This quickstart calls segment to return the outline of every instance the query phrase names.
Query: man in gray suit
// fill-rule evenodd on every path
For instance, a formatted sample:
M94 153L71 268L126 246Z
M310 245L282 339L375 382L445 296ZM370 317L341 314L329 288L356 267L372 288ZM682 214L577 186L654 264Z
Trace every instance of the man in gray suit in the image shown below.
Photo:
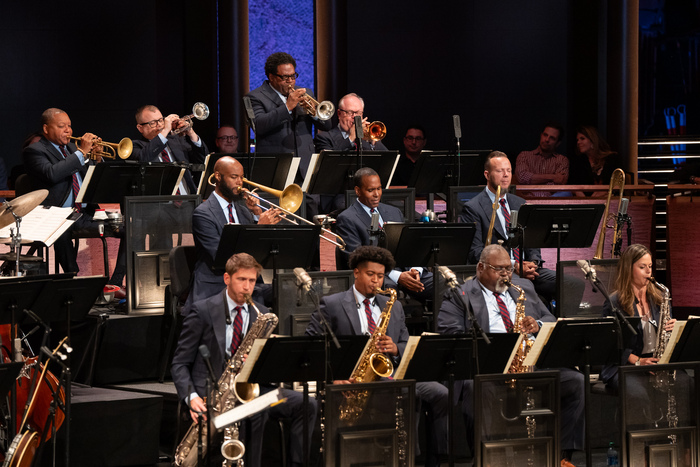
M512 279L513 268L509 253L500 245L492 244L484 248L480 255L475 278L467 281L459 288L472 310L476 319L483 330L490 333L511 332L515 321L516 305L519 293L503 283L506 279L523 288L525 295L525 316L521 325L522 332L529 334L536 334L544 322L552 322L557 320L539 299L531 282L523 279ZM561 445L564 452L562 458L569 462L573 451L583 449L584 421L584 379L581 373L572 369L560 368L561 426ZM461 334L471 330L471 323L461 305L451 296L442 303L438 317L438 332L445 334ZM462 381L463 413L468 432L468 441L473 447L473 416L474 412L473 381Z

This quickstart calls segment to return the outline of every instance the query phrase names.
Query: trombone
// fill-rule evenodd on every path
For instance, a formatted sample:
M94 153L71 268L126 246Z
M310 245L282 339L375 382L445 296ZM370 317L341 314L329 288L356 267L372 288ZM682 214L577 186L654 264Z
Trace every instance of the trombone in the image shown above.
M259 196L252 191L242 187L238 187L238 193L253 197L260 201L267 203L270 207L267 208L260 206L265 210L272 208L280 209L281 211L297 220L310 225L315 225L313 222L294 214L299 208L304 199L304 195L299 185L295 184L291 184L283 190L277 190L242 178L243 182L258 188L279 198L280 205L277 205ZM337 234L321 226L322 235L319 237L335 245L343 251L346 247L344 240ZM208 180L209 185L216 186L212 179L214 173L212 173ZM299 225L294 219L286 219L292 224ZM337 239L335 240L327 237L322 234L329 234Z
M116 159L117 154L120 159L126 159L131 155L133 148L133 144L132 140L128 138L124 138L118 143L112 143L101 141L98 137L92 141L93 147L88 154L84 154L90 159L95 160L99 157L106 159ZM76 137L70 136L69 139L78 142L82 141L82 137ZM101 147L103 149L97 149L97 147Z
M210 113L209 109L207 105L201 102L194 103L192 110L192 114L186 116L179 119L178 121L186 122L184 123L186 124L171 131L171 135L175 135L183 133L189 130L193 125L192 119L195 118L201 121L207 119Z
M593 258L596 259L602 259L606 233L606 228L611 227L614 229L613 235L612 254L611 258L615 258L615 246L620 239L619 223L616 221L614 226L607 226L611 197L614 189L619 189L618 210L618 218L620 213L620 207L622 204L623 194L625 183L625 174L623 170L619 168L616 168L611 177L607 199L603 216L603 221L595 254Z

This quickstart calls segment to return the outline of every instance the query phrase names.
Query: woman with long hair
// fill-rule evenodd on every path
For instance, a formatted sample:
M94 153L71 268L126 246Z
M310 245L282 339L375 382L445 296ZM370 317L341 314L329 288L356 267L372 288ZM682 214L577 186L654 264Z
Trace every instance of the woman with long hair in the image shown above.
M576 155L571 162L569 184L578 185L608 185L615 169L622 168L622 163L618 154L611 150L610 146L593 126L582 126L577 129L576 140ZM584 196L582 192L577 192L577 196ZM604 191L600 193L601 197L605 195Z

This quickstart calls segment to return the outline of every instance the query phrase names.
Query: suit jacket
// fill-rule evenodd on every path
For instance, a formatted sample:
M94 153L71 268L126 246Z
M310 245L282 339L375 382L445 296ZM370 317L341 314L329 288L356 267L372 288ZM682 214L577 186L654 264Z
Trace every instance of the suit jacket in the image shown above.
M319 309L312 314L310 322L305 333L314 336L324 334L324 328L321 323L319 312L323 314L336 335L361 335L361 325L356 301L354 295L353 288L346 291L323 297L321 300ZM405 313L399 301L392 305L391 314L386 334L392 338L393 342L397 345L399 354L398 361L402 356L408 340L409 334L405 324ZM377 304L383 311L389 298L383 295L376 295ZM341 379L346 376L336 375Z
M195 265L192 290L188 299L188 303L195 303L219 292L224 286L222 274L213 272L214 261L223 229L228 221L219 203L213 194L193 211L192 230L198 259ZM254 224L254 218L242 199L233 203L241 225Z
M489 196L486 192L487 188L464 205L460 218L460 222L476 224L476 230L468 258L468 263L477 263L486 239L493 210ZM492 243L496 243L500 239L507 241L509 238L496 218L492 235ZM517 210L525 203L524 199L512 194L507 194L506 199L511 210ZM541 254L539 248L530 248L525 250L525 254L522 260L541 262Z
M73 173L80 173L83 180L87 171L88 164L82 165L79 158L74 155L77 150L76 144L71 143L67 144L68 157L64 158L60 151L54 147L48 139L42 137L39 141L25 148L22 155L24 164L32 191L40 189L46 189L50 192L42 204L48 206L62 206L72 191Z
M346 248L342 251L342 255L346 262L352 252L360 246L369 245L370 240L369 235L369 231L371 220L371 216L364 210L359 201L355 201L354 203L338 215L336 223L336 231L346 243ZM401 212L398 208L380 202L377 208L384 222L406 222Z
M226 292L225 287L220 293L194 304L191 311L184 319L182 329L173 358L171 372L179 397L184 400L194 389L200 397L206 396L206 379L208 374L205 362L198 350L200 345L205 344L211 353L210 361L217 380L223 372L227 362L226 351L226 306L225 302ZM257 315L253 310L249 310L249 327L255 322ZM268 310L263 304L255 303L261 313L266 314Z
M316 152L320 152L322 150L329 150L344 151L342 150L355 151L354 142L343 137L342 130L337 126L329 131L319 131L314 139L314 141ZM373 147L369 141L362 140L362 148L367 151L374 150L383 151L388 150L381 141L377 141Z
M261 86L251 91L246 97L250 98L255 117L256 133L256 151L262 153L293 153L301 158L300 173L304 177L308 168L314 150L313 137L313 126L316 125L318 129L330 130L332 125L330 120L323 121L314 119L308 115L304 109L298 106L290 113L281 98L266 80ZM307 88L307 93L313 97L311 91Z
M438 331L442 334L450 334L463 333L471 329L471 321L467 317L460 304L456 303L454 298L451 294L450 297L442 302L438 318ZM463 283L460 288L472 309L479 325L486 332L490 332L489 317L487 306L484 299L481 286L475 276L474 278ZM552 322L557 320L547 309L538 296L531 281L523 279L513 279L513 283L523 288L525 292L525 314L543 322ZM520 294L511 287L507 291L512 297L515 302Z
M198 163L203 163L208 150L206 145L200 136L201 147L197 147L186 137L178 135L170 135L166 138L167 142L165 145L158 136L149 141L142 139L133 141L134 148L130 159L142 162L157 162L160 155L167 144L173 157L173 162ZM191 194L196 194L196 186L192 176L190 170L186 170L184 180Z

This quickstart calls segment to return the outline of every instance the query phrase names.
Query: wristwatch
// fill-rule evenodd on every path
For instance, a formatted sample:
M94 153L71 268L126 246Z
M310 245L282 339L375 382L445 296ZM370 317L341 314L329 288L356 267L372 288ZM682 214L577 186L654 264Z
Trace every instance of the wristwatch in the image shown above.
M636 366L640 366L641 364L641 356L635 363L634 365Z

